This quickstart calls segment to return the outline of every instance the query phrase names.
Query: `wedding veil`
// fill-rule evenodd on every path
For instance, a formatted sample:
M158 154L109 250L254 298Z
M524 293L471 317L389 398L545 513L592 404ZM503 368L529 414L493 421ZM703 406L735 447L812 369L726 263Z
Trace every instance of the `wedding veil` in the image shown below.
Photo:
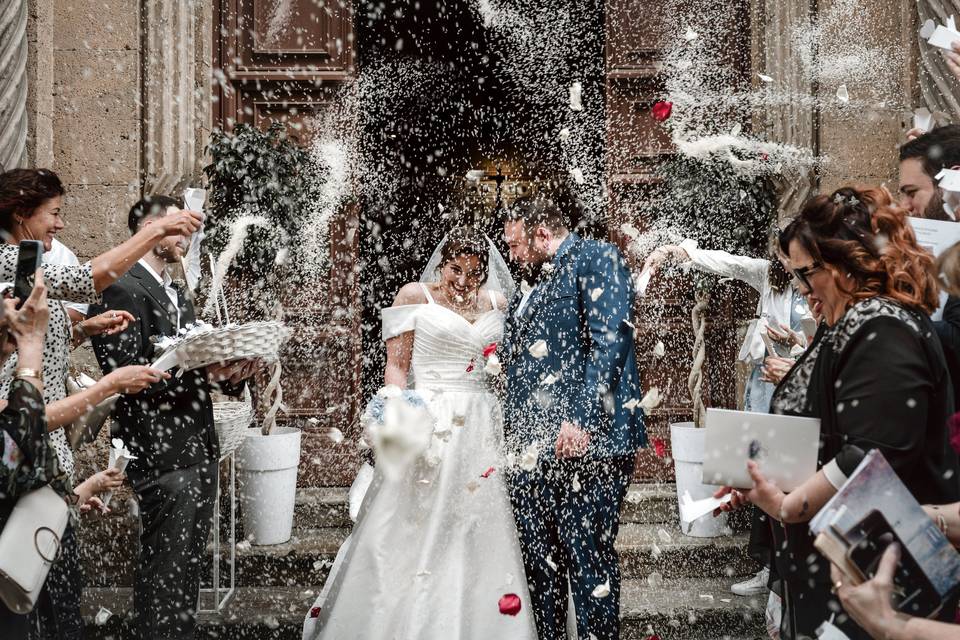
M511 300L515 290L515 286L508 265L489 237L484 235L488 248L488 279L484 286L488 289L502 294L507 301ZM433 252L419 280L423 283L432 283L439 281L439 272L442 250L449 238L448 233L440 242Z

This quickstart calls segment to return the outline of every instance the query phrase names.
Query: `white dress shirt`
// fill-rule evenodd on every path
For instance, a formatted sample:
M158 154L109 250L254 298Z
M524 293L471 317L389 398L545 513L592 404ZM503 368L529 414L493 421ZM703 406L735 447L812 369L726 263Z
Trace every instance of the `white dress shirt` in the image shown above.
M162 276L155 271L145 260L141 259L137 262L148 271L164 289L165 292L176 310L177 316L176 325L179 330L181 317L179 303L179 298L177 292L172 285L172 279L164 268Z

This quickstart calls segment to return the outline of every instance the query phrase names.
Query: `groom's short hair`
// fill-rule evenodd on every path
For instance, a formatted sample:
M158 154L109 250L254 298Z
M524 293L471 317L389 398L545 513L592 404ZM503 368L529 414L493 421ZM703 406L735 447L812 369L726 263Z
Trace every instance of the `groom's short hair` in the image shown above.
M522 221L526 230L542 225L554 232L565 231L568 227L563 213L558 205L551 198L541 195L518 198L508 212L507 221Z

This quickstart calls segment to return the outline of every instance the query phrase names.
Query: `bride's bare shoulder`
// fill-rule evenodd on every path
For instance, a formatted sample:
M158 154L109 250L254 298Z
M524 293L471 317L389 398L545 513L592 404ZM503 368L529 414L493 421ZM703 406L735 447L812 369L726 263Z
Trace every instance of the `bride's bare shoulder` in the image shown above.
M398 292L394 301L393 306L397 306L419 304L423 304L428 302L420 282L412 282L404 285Z

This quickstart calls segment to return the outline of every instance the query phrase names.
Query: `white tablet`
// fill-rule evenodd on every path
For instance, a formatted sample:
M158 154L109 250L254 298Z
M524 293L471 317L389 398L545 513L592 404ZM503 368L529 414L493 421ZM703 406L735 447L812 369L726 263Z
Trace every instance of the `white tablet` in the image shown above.
M709 408L706 413L706 425L703 479L704 484L723 485L741 488L751 488L753 483L746 466L749 460L756 461L765 477L784 491L792 491L816 473L819 445L820 419L718 409Z

